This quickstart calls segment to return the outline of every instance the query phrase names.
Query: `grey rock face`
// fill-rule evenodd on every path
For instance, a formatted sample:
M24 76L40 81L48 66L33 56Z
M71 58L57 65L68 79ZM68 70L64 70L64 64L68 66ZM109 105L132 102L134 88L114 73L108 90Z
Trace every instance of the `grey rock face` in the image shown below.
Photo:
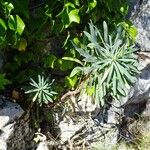
M18 105L15 103L7 102L5 106L5 107L0 110L0 129L1 129L10 123L11 123L18 119L22 116L24 112L22 108Z
M150 43L149 45L150 41L150 0L128 0L130 4L130 10L129 15L130 19L135 26L137 27L138 33L136 40L136 42L139 47L141 51L150 51Z
M119 138L122 138L129 142L130 141L134 141L137 137L140 138L138 137L144 138L142 137L149 136L150 134L150 100L147 101L143 103L137 104L130 104L125 107L124 112L124 118L122 120L120 131Z
M48 144L45 142L40 142L36 150L49 150Z
M137 78L137 80L135 84L129 91L129 93L127 97L126 96L127 101L124 105L123 103L124 106L131 104L137 104L145 102L149 100L150 98L150 56L149 58L150 54L149 52L145 53L147 52L140 52L140 54L144 54L145 57L144 61L139 59L141 69L140 73ZM145 58L147 57L148 59Z
M0 150L24 150L28 149L29 146L30 148L31 139L33 138L33 134L31 129L29 126L29 114L24 114L24 110L16 103L11 103L13 102L6 101L6 105L5 103L4 107L0 108Z
M96 108L95 104L91 103L91 99L85 94L86 95L82 95L82 99L78 100L78 98L77 97L74 101L73 108L74 106L74 110L73 114L68 107L68 112L66 112L63 118L58 118L57 116L58 127L60 131L58 134L60 135L60 142L62 145L66 145L71 148L72 147L75 149L81 148L82 149L80 146L85 144L89 149L90 149L94 148L97 144L102 145L107 147L104 148L108 148L108 144L109 142L109 147L111 150L111 147L117 143L117 141L119 130L117 126L119 118L118 114L120 113L121 115L121 109L116 108L112 106L105 106L108 107L107 110L105 110L101 108ZM114 105L115 105L119 106L120 105L115 103ZM60 112L60 114L64 114L62 113ZM73 102L72 100L71 105ZM56 115L59 116L61 115Z

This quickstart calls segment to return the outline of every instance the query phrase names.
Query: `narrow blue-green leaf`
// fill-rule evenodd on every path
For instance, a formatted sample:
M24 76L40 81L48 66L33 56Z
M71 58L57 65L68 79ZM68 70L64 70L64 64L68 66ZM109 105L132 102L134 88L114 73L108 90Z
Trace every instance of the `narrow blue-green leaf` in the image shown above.
M113 81L112 79L113 85L113 91L114 97L116 95L117 91L117 86L116 73L114 71L113 77Z
M113 75L114 69L114 63L112 62L110 69L110 70L107 80L108 85L111 81Z
M107 44L108 42L108 28L106 22L104 20L103 24L104 34L104 40Z

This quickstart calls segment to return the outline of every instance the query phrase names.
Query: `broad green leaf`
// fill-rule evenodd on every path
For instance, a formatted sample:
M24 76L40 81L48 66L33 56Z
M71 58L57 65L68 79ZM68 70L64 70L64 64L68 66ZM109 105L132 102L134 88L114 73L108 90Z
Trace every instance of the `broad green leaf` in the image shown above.
M7 27L5 22L1 17L0 20L0 27L1 31L2 29L6 31L7 29Z
M61 17L61 21L62 21L64 27L67 28L69 27L70 23L68 13L65 11L63 11L60 16Z
M97 1L95 0L88 0L88 6L89 10L93 10L96 6L97 5Z
M22 19L17 15L16 14L17 27L17 31L20 36L24 30L25 26L25 25Z
M52 55L48 55L44 60L44 63L47 67L54 68L55 60L56 62L57 58L56 56L51 54Z
M17 15L16 16L10 15L8 22L9 28L14 31L18 33L20 36L24 30L25 26L25 25L21 18Z
M58 58L57 64L58 63L59 68L60 66L60 70L65 71L66 71L73 68L74 62L71 61L68 66L68 61L67 60L59 59Z
M69 15L68 13L70 23L69 24L71 24L73 22L75 22L79 24L80 22L80 17L78 13L79 13L79 10L77 9L75 9L71 11L70 10Z
M5 2L4 5L7 10L9 14L7 14L8 16L11 12L13 8L14 10L14 7L12 3Z
M11 82L7 79L5 78L5 74L0 74L0 90L4 90L6 85L10 84Z
M76 75L78 73L82 71L82 68L80 67L75 67L72 71L70 75L70 77L72 77Z
M0 36L1 40L0 38L0 43L3 43L5 40L4 35L5 37L5 33L7 29L7 27L4 20L0 18Z
M137 28L136 27L132 25L129 29L129 31L128 31L130 36L133 40L134 42L137 35L138 31L137 33Z
M79 23L80 21L79 10L75 8L75 5L73 3L69 2L67 3L66 3L63 9L57 16L58 17L60 17L62 22L66 29L67 28L68 28L72 22L74 22Z
M77 45L75 46L80 46L81 44L81 42L80 42L78 37L76 37L73 39L73 43L76 45L73 46Z
M77 83L77 76L70 77L66 76L65 81L65 85L70 88L74 88L76 83Z

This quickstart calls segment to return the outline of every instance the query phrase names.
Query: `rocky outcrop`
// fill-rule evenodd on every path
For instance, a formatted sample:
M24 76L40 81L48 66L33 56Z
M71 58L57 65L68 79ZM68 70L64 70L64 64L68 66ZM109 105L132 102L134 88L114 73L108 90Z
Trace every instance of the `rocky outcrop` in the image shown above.
M32 147L33 149L34 145L31 141L32 141L33 135L32 131L29 125L29 114L25 113L24 111L18 104L7 101L4 102L3 106L4 107L0 106L0 150L28 150Z
M60 139L60 146L66 145L71 148L76 149L80 148L85 146L86 148L91 149L95 147L104 148L110 150L122 139L124 139L127 141L132 141L133 135L129 133L130 126L134 125L136 121L139 118L138 115L141 116L146 112L147 115L150 115L149 109L147 105L150 98L150 61L148 52L139 52L140 72L141 73L137 76L137 80L134 86L130 90L129 88L129 93L127 97L120 99L120 101L109 102L105 104L104 108L98 108L92 103L90 98L86 95L82 95L82 98L78 97L72 97L64 104L64 108L67 108L65 112L55 112L56 123L59 130L58 134Z
M104 109L97 108L94 104L90 103L90 99L85 95L84 99L78 102L78 107L75 103L74 106L75 110L73 113L68 107L68 111L66 111L64 115L61 111L61 113L56 115L57 117L59 116L56 123L58 128L59 128L60 132L58 132L59 138L59 142L60 142L59 146L63 149L63 146L68 147L74 150L86 147L86 149L91 149L95 146L96 142L100 142L104 144L106 147L106 145L111 147L111 146L116 144L117 142L118 134L119 130L117 125L121 114L121 109L115 108L117 107L107 105L108 108ZM116 103L113 105L117 105L117 101Z
M136 40L136 42L139 47L141 51L150 51L150 43L149 45L150 41L150 0L128 0L130 4L130 8L129 17L133 24L137 27L138 33Z
M141 68L139 75L137 76L137 80L135 84L129 91L129 93L127 97L126 96L127 102L123 105L125 106L131 104L137 104L145 102L149 100L150 98L150 53L148 52L141 52L140 51L139 56L141 55L146 58L139 58L140 66L139 68Z

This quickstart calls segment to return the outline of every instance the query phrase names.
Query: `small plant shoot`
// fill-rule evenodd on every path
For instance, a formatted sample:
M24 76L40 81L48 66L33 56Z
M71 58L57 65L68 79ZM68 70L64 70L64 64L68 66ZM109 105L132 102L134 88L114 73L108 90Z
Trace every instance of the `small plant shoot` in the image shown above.
M26 93L31 95L32 97L32 101L34 102L36 101L41 107L43 103L44 104L48 104L50 101L52 104L54 97L57 93L52 90L52 85L54 81L53 79L51 82L47 79L49 78L45 79L44 80L44 76L38 75L38 82L37 82L32 79L31 80L30 84L32 89L26 92Z

